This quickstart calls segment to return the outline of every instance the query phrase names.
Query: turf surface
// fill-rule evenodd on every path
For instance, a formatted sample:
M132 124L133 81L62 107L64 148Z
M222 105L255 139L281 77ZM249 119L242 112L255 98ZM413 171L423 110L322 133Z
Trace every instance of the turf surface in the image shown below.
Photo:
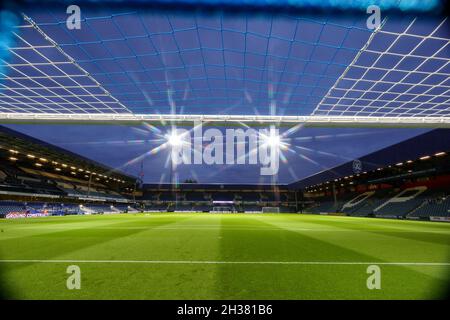
M309 215L277 214L152 214L141 214L36 218L0 221L0 284L3 297L22 299L285 299L425 299L442 298L447 291L450 262L450 224L442 223ZM381 267L381 290L369 290L366 285L368 265L374 263ZM81 270L81 290L68 290L66 286L68 265L78 265Z

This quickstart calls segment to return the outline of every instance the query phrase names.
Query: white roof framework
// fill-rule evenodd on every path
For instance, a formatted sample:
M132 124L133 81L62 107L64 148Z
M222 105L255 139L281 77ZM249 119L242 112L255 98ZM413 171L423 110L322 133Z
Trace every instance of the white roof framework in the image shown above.
M1 61L4 71L0 73L0 121L45 122L95 122L100 121L113 123L132 122L197 121L263 123L306 123L311 125L408 126L450 127L450 43L447 18L427 30L418 27L416 19L411 20L403 29L393 28L385 20L380 28L371 33L367 41L355 54L353 59L332 85L319 97L312 112L283 115L278 114L271 109L270 114L236 114L184 113L175 111L160 113L141 113L133 104L107 89L98 76L85 70L79 60L71 57L62 46L55 41L36 23L29 17L24 15L25 24L19 26L13 34L16 41L14 47L9 48L11 59ZM299 44L310 45L314 49L321 45L333 50L345 49L345 38L352 29L348 28L340 46L333 47L321 43L321 33L310 43L294 40L285 41L289 44L282 70L276 72L289 74L288 62L292 54L292 46ZM238 67L226 65L225 48L215 49L223 58L224 83L229 83L227 68ZM205 60L206 52L212 49L199 41L205 73L208 66ZM288 83L295 90L308 74L303 70L299 75L299 80ZM175 40L177 47L175 51L180 57L196 50L191 49L183 51ZM196 31L198 36L201 28L197 26L194 30L187 29L173 30L171 36L187 31ZM271 71L265 57L264 67L261 71L261 79ZM266 52L270 49L269 40L283 40L268 33ZM225 29L221 21L220 33L230 32L241 33L245 32ZM212 81L206 84L211 93L222 89L211 87ZM122 32L119 40L128 43L129 38ZM247 60L242 67L245 79L246 68L250 68ZM104 41L96 41L94 45L103 46ZM311 56L304 63L314 62ZM137 41L144 35L130 39ZM339 65L333 59L329 64ZM147 38L156 37L149 32ZM108 21L114 21L115 17L111 16ZM103 60L93 58L91 62ZM174 103L169 96L169 104ZM291 71L292 76L298 75ZM262 86L258 81L260 91Z

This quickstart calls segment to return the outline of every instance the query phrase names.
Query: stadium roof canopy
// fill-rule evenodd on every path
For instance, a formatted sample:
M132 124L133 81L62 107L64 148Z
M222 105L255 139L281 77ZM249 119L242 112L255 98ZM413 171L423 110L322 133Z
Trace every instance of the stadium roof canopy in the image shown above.
M63 164L70 169L71 167L75 166L83 172L94 173L106 181L117 181L130 184L134 183L136 178L112 168L64 149L10 129L0 126L0 156L5 155L18 157L18 155L23 159L27 159L33 162L34 160L45 159L43 163L52 168L59 167ZM2 161L8 161L5 157ZM58 166L53 165L56 163Z
M450 126L450 51L449 22L446 18L405 16L392 18L385 16L380 27L373 30L366 28L366 11L350 16L293 14L282 12L254 15L248 13L232 14L222 11L207 14L196 11L185 14L169 11L110 8L82 9L81 29L69 30L66 25L67 15L65 6L41 10L24 8L22 16L10 17L11 33L3 33L0 70L0 121L102 121L116 123L149 121L158 122L185 121L291 123L305 123L313 125L376 125L399 126L403 125L443 127ZM438 1L427 1L428 9L432 8Z
M336 181L349 183L352 179L345 180L350 177L361 182L377 181L374 177L390 178L386 170L379 172L380 170L389 169L392 177L398 176L403 178L414 177L421 174L421 170L425 167L432 168L422 174L425 176L438 173L444 169L447 173L449 169L449 159L450 143L448 129L436 129L381 149L354 160L346 162L337 166L317 173L289 185L291 188L301 188L315 186ZM360 166L359 171L355 171L355 160Z

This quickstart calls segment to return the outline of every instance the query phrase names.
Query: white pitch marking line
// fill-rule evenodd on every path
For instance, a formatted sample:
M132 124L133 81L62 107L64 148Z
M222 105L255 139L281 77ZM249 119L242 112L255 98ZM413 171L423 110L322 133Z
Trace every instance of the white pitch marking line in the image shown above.
M278 264L283 265L394 265L403 266L401 265L410 266L450 266L450 263L440 262L341 262L319 261L213 261L191 260L193 261L185 260L169 260L165 261L161 260L50 260L28 259L7 259L5 260L0 260L0 263L97 263L136 264L251 264L274 265Z

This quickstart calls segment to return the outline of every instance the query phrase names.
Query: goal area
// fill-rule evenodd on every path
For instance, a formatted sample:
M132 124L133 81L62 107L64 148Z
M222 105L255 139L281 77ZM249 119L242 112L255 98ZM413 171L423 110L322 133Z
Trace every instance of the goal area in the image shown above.
M234 211L232 207L228 206L215 206L211 212L214 213L233 213Z
M280 213L280 208L278 207L262 207L262 208L261 212L264 213Z

